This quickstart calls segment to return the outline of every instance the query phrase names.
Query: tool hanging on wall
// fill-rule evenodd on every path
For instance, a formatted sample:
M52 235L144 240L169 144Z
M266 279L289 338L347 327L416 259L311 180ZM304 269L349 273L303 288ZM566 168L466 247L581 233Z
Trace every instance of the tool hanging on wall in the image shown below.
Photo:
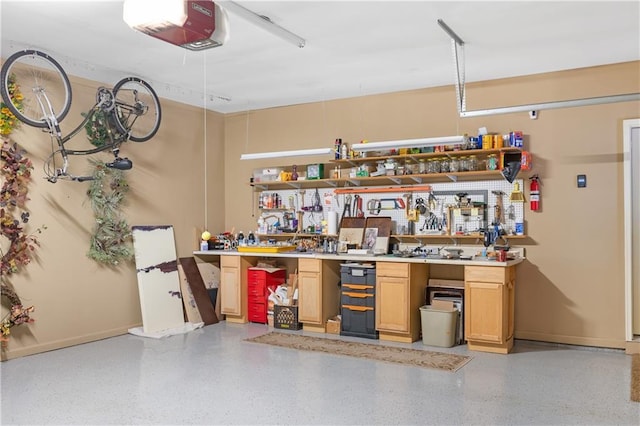
M371 215L378 215L383 210L394 210L405 209L405 201L401 198L384 198L380 199L372 199L367 202L367 209Z
M352 197L351 195L347 195L345 196L344 205L344 210L343 208L342 218L349 217L351 217L352 213L351 208Z
M300 209L298 210L304 211L305 209L305 196L306 190L302 189L301 188L298 192L301 198L300 207Z
M513 188L513 190L510 195L510 200L511 202L524 203L525 201L524 195L520 189L520 185L519 182L515 182Z
M363 205L363 201L362 199L359 195L355 195L354 197L354 201L353 212L355 217L364 217Z
M311 209L314 212L320 212L324 209L323 208L321 204L321 200L318 188L316 188L313 197L313 203Z
M494 224L498 225L502 223L505 223L503 214L504 214L503 196L506 194L502 191L492 191L493 194L496 195L496 203L494 213Z
M419 197L416 200L416 210L417 210L419 214L423 215L427 213L428 210L426 206L423 198Z

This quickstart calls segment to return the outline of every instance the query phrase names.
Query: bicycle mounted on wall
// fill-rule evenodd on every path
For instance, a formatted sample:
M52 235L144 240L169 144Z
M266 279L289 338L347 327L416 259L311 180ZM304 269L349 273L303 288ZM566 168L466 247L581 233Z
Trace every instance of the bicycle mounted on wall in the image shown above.
M72 99L71 87L67 74L57 61L47 54L36 50L22 50L10 56L2 66L0 73L1 84L0 93L3 101L9 109L21 122L48 132L57 145L53 145L51 154L43 165L47 181L54 183L61 179L81 182L94 179L92 176L77 176L70 173L68 157L72 155L88 155L111 150L115 158L105 166L125 171L132 168L131 160L119 156L120 147L125 141L144 142L152 138L159 129L161 117L160 102L155 92L148 83L138 77L127 77L116 83L113 89L98 87L96 95L96 104L84 116L84 120L64 137L59 126L69 111ZM106 139L100 145L90 149L74 150L66 148L65 144L91 122L97 121L105 128ZM21 90L23 99L15 104L10 93L10 83L16 84ZM61 158L61 167L57 166L57 158Z

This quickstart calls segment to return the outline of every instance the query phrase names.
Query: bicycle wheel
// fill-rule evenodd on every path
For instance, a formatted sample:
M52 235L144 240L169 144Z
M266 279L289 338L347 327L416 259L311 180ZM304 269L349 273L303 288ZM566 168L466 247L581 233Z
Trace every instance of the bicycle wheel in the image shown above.
M70 82L64 70L55 60L45 53L35 50L22 50L10 56L2 66L0 74L1 83L0 92L3 102L19 120L31 126L42 128L47 128L50 124L54 125L53 116L57 123L61 122L69 111L72 99ZM23 96L23 100L17 99L11 95L16 85Z
M117 83L114 87L113 91L115 99L115 107L114 111L115 121L119 131L129 135L129 139L135 142L143 142L148 140L153 137L159 128L161 119L161 109L159 100L155 92L150 85L143 80L135 77L127 77Z

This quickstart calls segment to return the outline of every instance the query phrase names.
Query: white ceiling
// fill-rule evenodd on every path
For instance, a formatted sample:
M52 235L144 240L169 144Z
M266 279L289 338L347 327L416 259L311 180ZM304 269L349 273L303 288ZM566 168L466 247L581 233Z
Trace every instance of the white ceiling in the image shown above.
M454 65L450 38L436 23L441 18L465 41L466 81L470 82L636 60L640 60L640 1L534 2L434 1L238 1L244 6L307 39L307 46L300 49L229 12L230 39L224 46L200 52L192 52L131 30L122 20L122 1L48 1L0 0L2 58L24 47L36 48L49 53L71 74L110 84L129 74L149 80L160 96L224 113L388 92L454 84Z

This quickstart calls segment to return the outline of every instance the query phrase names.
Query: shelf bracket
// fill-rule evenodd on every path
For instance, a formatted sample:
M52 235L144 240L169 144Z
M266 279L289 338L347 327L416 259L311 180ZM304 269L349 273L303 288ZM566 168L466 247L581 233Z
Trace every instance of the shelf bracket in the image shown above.
M401 183L401 179L396 178L389 176L387 176L389 179L390 180L396 184L396 185L400 185Z
M348 182L349 182L355 186L360 186L360 180L350 178L349 180L348 178Z
M452 182L456 182L458 181L458 177L455 175L448 174L446 175Z

